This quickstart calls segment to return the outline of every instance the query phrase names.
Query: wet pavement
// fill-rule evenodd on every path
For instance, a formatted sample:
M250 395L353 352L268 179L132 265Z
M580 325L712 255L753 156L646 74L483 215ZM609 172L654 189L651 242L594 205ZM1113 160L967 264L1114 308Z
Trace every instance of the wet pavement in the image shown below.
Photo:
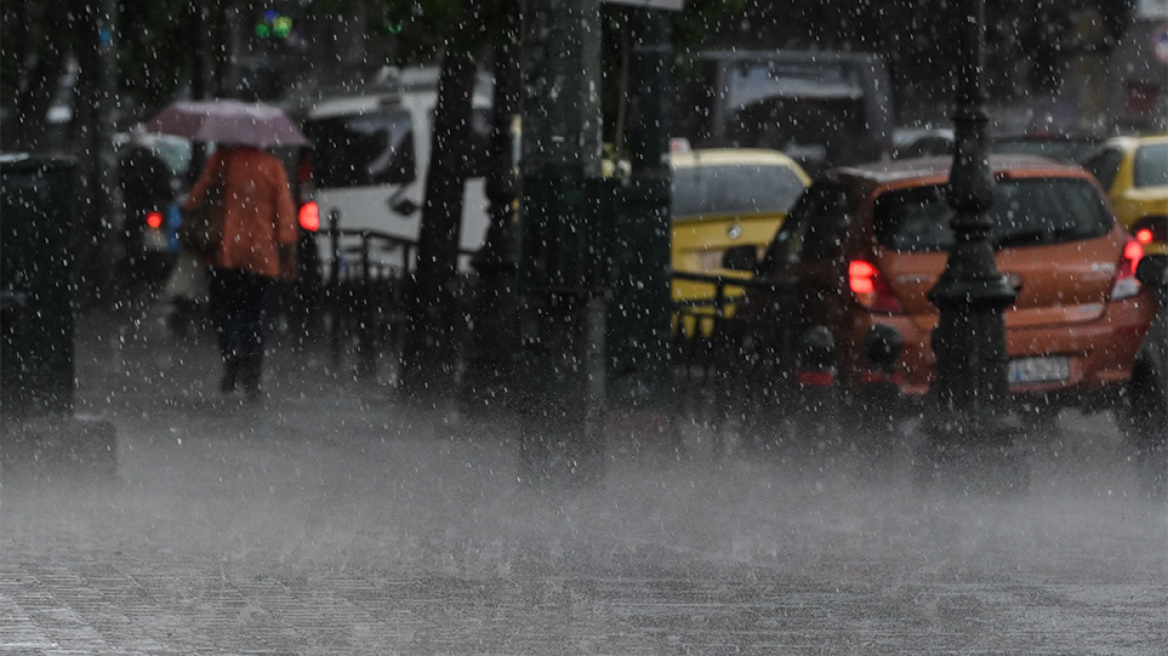
M1035 449L1028 492L1007 494L919 489L912 484L912 437L881 456L836 446L712 457L710 427L684 422L684 454L657 438L609 443L604 479L588 487L520 482L513 427L505 416L485 418L448 408L409 408L393 400L387 361L373 380L357 379L352 356L335 363L326 344L274 336L262 404L220 396L215 349L205 333L180 341L166 330L161 305L140 311L82 317L77 335L78 416L113 422L117 430L116 478L85 478L65 469L6 479L0 492L0 654L59 655L300 654L1166 654L1168 642L1168 506L1150 487L1108 417L1063 413L1060 432Z

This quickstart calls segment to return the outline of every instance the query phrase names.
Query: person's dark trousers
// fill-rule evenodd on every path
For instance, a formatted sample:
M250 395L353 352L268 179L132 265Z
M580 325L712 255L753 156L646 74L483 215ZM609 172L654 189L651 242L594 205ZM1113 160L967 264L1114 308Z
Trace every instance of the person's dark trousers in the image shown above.
M270 285L270 279L237 269L212 268L209 283L210 309L225 367L221 388L224 392L234 390L237 380L249 394L258 394L263 364L265 308L267 291Z

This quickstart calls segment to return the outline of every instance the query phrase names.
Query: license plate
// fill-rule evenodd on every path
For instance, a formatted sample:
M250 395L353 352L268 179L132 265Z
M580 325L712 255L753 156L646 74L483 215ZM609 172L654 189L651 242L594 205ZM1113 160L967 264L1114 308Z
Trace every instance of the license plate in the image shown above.
M1066 356L1048 356L1044 357L1021 358L1010 360L1008 367L1008 381L1012 384L1018 384L1052 382L1062 382L1068 380L1070 372L1069 361Z

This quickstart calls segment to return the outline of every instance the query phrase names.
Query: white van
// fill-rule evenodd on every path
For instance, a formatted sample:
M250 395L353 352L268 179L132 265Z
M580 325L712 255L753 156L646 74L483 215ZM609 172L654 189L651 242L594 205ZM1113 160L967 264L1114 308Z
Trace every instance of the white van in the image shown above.
M301 111L303 130L313 144L310 162L311 177L301 171L300 179L311 178L311 186L301 194L316 201L321 231L316 238L324 275L327 279L332 258L331 241L326 234L334 211L343 231L367 230L416 243L419 235L437 97L438 68L416 68L394 71L378 81L344 92L329 93L306 103ZM465 144L473 170L465 188L460 250L475 251L483 244L488 223L484 177L490 128L491 79L481 74L476 82L472 105L472 143ZM403 249L379 248L375 242L371 258L397 266L412 267L412 262L403 261ZM350 235L341 239L341 266L348 266L358 238ZM460 256L459 269L469 269L469 255Z

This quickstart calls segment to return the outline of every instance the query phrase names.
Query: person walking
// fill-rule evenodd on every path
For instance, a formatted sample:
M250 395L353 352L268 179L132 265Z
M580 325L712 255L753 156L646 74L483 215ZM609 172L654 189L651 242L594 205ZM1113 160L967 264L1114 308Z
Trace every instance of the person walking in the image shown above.
M249 401L260 399L264 343L265 306L269 287L277 279L287 281L295 279L297 268L296 257L297 229L295 208L285 170L280 160L265 150L243 145L221 145L208 160L186 202L187 210L194 210L215 185L222 184L223 235L221 243L210 257L209 294L210 310L224 367L220 391L228 395L241 385Z

